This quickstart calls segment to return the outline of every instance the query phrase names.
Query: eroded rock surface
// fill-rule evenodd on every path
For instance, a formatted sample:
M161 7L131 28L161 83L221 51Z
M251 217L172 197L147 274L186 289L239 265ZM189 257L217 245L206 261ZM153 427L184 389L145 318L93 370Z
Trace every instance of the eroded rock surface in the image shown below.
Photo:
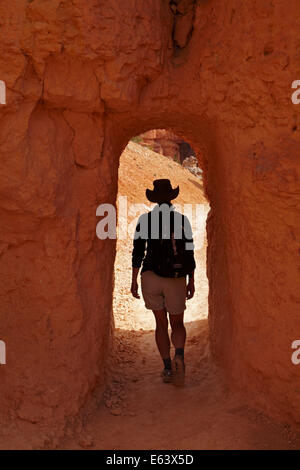
M162 0L142 1L51 0L11 0L0 5L1 29L0 79L7 84L7 105L0 105L1 168L0 173L0 286L0 336L7 344L7 366L0 366L1 393L0 408L7 417L35 423L54 423L62 428L67 418L71 419L88 399L97 381L103 381L103 368L108 349L111 314L115 241L96 239L96 207L102 203L116 203L119 156L131 137L152 129L168 128L188 142L195 150L204 173L204 187L211 206L207 227L208 237L209 316L212 353L228 377L228 382L245 393L251 405L262 408L272 416L295 424L300 421L299 367L291 363L291 344L299 335L299 171L299 110L290 100L292 81L300 78L298 35L300 21L298 1L241 0L185 2L173 1L173 10L180 11L174 28L174 13L169 3Z
M153 129L155 130L148 131L138 136L138 143L141 145L145 145L157 153L159 153L169 157L180 163L183 163L184 159L189 157L194 156L197 162L195 153L191 146L181 138L180 138L173 133L167 130L163 129Z

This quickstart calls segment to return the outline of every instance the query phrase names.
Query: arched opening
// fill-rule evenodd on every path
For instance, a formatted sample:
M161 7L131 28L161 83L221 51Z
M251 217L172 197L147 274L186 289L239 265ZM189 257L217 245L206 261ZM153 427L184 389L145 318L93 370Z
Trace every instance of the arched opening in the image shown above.
M202 177L198 179L177 161L154 152L148 145L142 146L140 139L134 136L120 156L117 200L119 213L118 223L122 228L122 239L117 239L114 270L115 284L113 299L114 328L113 356L111 360L109 381L104 393L103 405L89 423L89 429L93 436L101 435L100 443L95 437L95 444L103 448L126 449L176 447L180 441L180 448L189 449L246 448L257 448L263 440L265 448L283 448L286 444L281 430L264 421L253 411L249 410L240 396L229 389L224 382L222 371L218 368L210 355L207 307L208 281L206 275L206 239L200 240L206 234L205 225L209 204L205 196ZM181 391L162 383L160 373L162 365L154 340L154 320L151 310L146 310L142 299L131 299L130 290L132 235L138 215L151 207L145 196L145 189L151 185L154 178L169 177L173 184L182 186L182 203L199 203L204 206L198 235L200 239L196 250L197 273L196 296L186 310L188 374L187 386ZM223 317L210 320L213 328L212 339L230 331L230 324L226 332L221 327L227 324ZM215 259L214 270L218 271L218 260ZM130 229L124 233L124 224ZM219 296L216 287L213 295ZM199 161L206 161L201 154Z
M206 273L206 252L207 248L206 227L206 218L209 211L209 204L204 191L202 171L194 172L196 167L182 164L179 158L174 158L175 152L171 151L170 155L155 152L149 141L143 142L141 135L131 138L121 155L118 173L118 193L117 197L118 217L118 224L114 270L113 313L113 353L111 368L111 380L104 394L105 404L113 416L123 414L128 407L127 403L140 395L142 388L132 389L129 382L138 383L146 378L155 385L160 394L162 362L155 344L155 321L152 311L145 308L141 291L140 274L138 279L140 299L134 299L130 294L131 274L131 256L134 230L138 218L142 213L152 209L155 204L151 204L146 198L145 193L146 188L152 188L153 180L160 178L169 178L173 186L180 186L179 196L173 202L176 209L188 216L192 226L195 249L194 251L196 264L195 281L196 290L193 299L187 301L187 307L184 314L187 332L186 353L188 364L187 380L189 389L201 382L203 370L207 371L207 365L201 370L200 364L208 360L209 349L208 306L208 281ZM178 150L185 141L174 133L178 142L177 146ZM194 150L186 157L188 158L196 154ZM175 349L171 347L172 358ZM150 411L153 407L147 406Z
M118 220L115 267L114 302L113 309L116 328L131 330L153 330L155 322L151 311L145 310L143 299L132 299L128 291L131 279L131 255L134 230L138 218L142 213L152 209L156 205L148 201L145 195L146 188L151 188L153 180L160 178L169 178L174 186L180 185L180 194L172 203L178 211L184 213L191 221L195 247L196 273L195 277L196 287L195 297L187 305L185 320L189 322L207 318L208 312L208 282L206 274L206 250L207 246L206 229L206 219L209 209L209 204L205 196L201 169L190 158L195 156L194 150L182 139L169 131L161 130L155 130L132 138L121 155L118 177L118 194L117 198ZM187 154L186 159L180 159L180 150L184 144L192 150Z

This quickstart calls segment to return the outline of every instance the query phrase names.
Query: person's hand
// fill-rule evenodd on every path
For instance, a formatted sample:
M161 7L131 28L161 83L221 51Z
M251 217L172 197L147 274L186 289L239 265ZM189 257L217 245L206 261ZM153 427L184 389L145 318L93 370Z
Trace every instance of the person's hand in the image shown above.
M131 289L131 293L133 296L134 297L138 299L140 298L140 295L138 293L138 283L136 279L132 279Z
M190 278L186 286L186 297L187 299L191 299L194 295L195 291L194 279L192 278Z

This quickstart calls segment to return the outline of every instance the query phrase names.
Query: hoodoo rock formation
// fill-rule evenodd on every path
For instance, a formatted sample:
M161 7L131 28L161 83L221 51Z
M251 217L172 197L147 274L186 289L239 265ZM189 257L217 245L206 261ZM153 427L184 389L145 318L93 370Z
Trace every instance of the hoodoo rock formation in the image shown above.
M156 152L164 155L170 157L176 161L182 163L184 159L194 155L195 158L195 153L189 144L182 139L177 136L173 133L167 130L163 129L155 129L144 133L139 136L140 142L141 145L145 145L149 147Z
M37 0L12 0L0 4L1 26L0 79L7 83L6 105L0 104L0 208L1 216L0 239L0 339L6 343L6 365L0 365L0 409L4 419L43 424L51 422L59 427L76 416L80 407L88 401L95 384L103 381L103 369L111 342L113 274L116 240L99 240L96 235L96 209L99 204L116 202L119 157L131 138L152 129L168 129L190 143L200 161L205 191L211 208L207 221L210 337L213 356L224 372L229 384L244 393L251 406L262 409L274 418L300 424L300 366L291 362L293 340L299 339L300 173L300 107L291 102L291 83L300 77L300 54L298 36L300 21L298 0L227 0L153 1Z

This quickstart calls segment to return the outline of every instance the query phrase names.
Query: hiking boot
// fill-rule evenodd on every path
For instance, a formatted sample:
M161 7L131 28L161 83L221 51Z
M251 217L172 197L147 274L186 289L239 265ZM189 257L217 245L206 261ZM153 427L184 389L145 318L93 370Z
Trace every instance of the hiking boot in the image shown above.
M183 357L177 354L174 358L172 366L173 372L172 377L172 381L173 385L178 386L183 386L185 381L185 365Z
M172 381L172 376L173 374L171 369L166 369L166 368L162 371L161 375L164 383L171 383Z

